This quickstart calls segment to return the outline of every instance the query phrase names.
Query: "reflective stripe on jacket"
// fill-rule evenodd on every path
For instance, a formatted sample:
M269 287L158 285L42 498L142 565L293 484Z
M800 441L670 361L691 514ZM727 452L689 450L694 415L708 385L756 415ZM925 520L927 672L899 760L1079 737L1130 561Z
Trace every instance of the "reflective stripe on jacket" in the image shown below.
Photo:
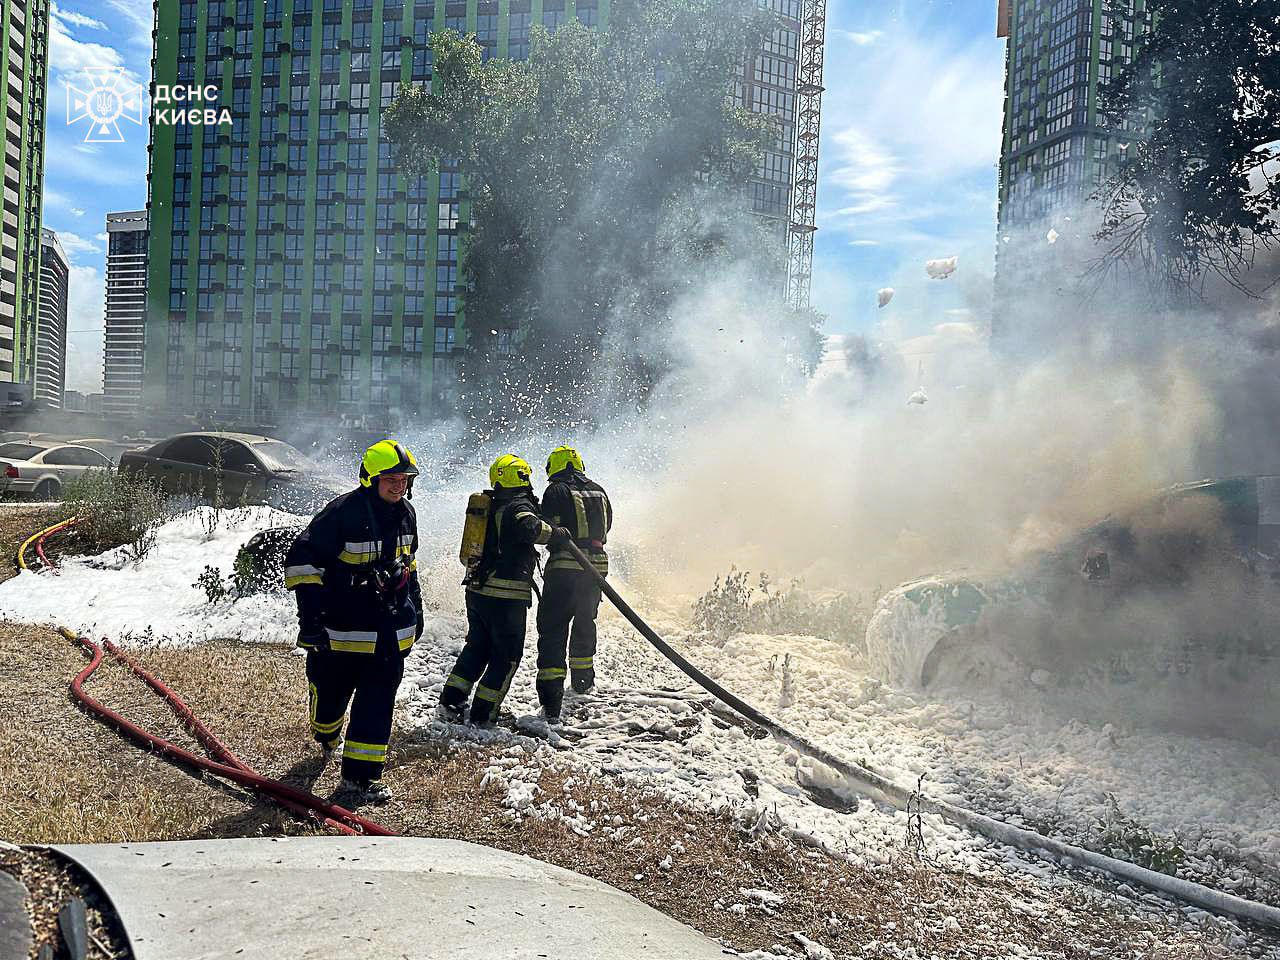
M595 569L603 575L608 575L608 556L604 548L613 520L611 504L604 488L570 466L552 476L543 498L543 516L550 524L567 528L581 550L587 555ZM580 571L581 566L568 550L559 550L551 553L546 570L567 568Z
M415 556L418 543L415 511L407 498L394 505L381 501L373 488L359 488L330 502L310 522L287 551L284 567L285 585L298 599L299 617L304 631L324 629L329 637L331 650L372 654L379 648L404 652L412 647L422 606ZM380 593L367 584L375 564L384 567L397 558L410 569L406 585L392 593Z

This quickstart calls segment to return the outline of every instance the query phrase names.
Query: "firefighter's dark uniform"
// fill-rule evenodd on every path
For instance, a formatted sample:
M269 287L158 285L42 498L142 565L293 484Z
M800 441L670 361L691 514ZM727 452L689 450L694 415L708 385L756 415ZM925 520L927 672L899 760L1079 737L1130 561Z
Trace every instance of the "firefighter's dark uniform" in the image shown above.
M548 561L537 616L538 642L537 692L546 716L560 715L566 669L566 643L568 650L567 665L574 689L581 692L594 684L594 658L597 642L596 620L601 597L600 585L566 549L553 549ZM599 573L608 575L608 557L604 547L613 519L610 501L603 488L571 465L551 476L543 498L542 516L552 525L566 528Z
M306 647L311 729L317 741L332 748L338 743L349 703L352 710L343 748L342 777L364 784L380 778L387 754L395 697L403 672L403 662L422 628L422 605L415 558L418 542L415 510L406 498L395 504L380 499L375 484L338 497L319 512L290 547L285 559L285 583L297 596L301 631L300 646ZM328 636L328 650L310 648L304 637L322 632Z
M545 544L551 536L551 527L540 518L538 501L529 487L499 488L488 491L492 499L484 552L474 572L467 578L465 600L469 626L465 644L442 690L441 703L454 710L463 706L475 688L470 715L471 723L486 724L494 722L523 654L527 612L532 602L532 579L536 564L535 544Z

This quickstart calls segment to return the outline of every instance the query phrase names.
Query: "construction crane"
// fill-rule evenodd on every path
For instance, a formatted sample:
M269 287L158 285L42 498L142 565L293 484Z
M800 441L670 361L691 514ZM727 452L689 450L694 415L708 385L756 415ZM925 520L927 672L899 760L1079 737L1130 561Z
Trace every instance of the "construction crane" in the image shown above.
M807 308L810 300L816 208L816 199L823 69L824 57L826 0L804 0L802 7L798 70L794 173L788 229L788 257L787 300L794 307Z

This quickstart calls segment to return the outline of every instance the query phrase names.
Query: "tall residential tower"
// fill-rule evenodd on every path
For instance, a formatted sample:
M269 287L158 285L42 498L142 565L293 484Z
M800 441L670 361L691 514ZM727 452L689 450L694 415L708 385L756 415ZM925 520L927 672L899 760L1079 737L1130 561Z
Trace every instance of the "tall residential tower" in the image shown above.
M0 382L31 383L35 372L40 259L45 110L48 65L47 44L49 21L48 0L6 0L0 10L0 70L5 80L5 97L3 214L0 226Z
M452 409L454 352L461 335L458 276L460 228L468 217L459 170L446 167L433 177L399 175L381 135L381 114L403 83L431 80L430 33L450 28L476 36L487 56L526 58L534 23L553 31L572 16L591 26L608 21L608 0L158 0L153 70L156 91L218 88L217 108L230 111L228 124L153 123L148 211L150 215L143 406L262 424L309 419L331 423L335 416L370 417L379 422ZM795 138L796 66L800 48L800 0L769 0L784 24L739 76L738 93L749 107L780 117L786 129L757 174L752 201L755 212L776 222L780 246L786 243Z
M146 210L106 214L106 227L108 239L104 343L103 411L118 417L130 417L138 414L143 384L144 331L146 297L148 226Z
M1023 293L1043 285L1029 280L1039 271L1053 271L1065 245L1050 253L1049 249L1058 237L1080 233L1082 206L1113 171L1135 134L1106 125L1099 100L1114 74L1132 58L1134 41L1150 22L1145 0L998 0L997 35L1008 38L1005 81L1004 128L1000 167L994 339L1005 337L1013 320Z
M34 400L38 405L49 408L61 408L65 383L69 265L56 233L42 227L41 234L40 279L36 354L34 370Z

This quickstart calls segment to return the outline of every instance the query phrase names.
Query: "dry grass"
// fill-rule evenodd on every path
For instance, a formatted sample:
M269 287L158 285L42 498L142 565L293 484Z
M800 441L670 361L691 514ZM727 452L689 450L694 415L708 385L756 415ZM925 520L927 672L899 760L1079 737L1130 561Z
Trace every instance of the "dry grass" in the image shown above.
M33 934L31 960L38 958L41 945L46 943L57 953L61 939L57 928L58 914L71 899L78 897L85 901L88 934L87 960L122 960L132 954L120 923L114 911L85 872L76 865L47 850L0 850L0 869L16 877L28 890L28 908Z
M386 776L398 800L367 813L401 833L466 839L536 857L601 879L739 949L798 948L797 932L845 956L876 957L909 943L922 955L946 958L1011 955L1014 943L1045 957L1121 956L1137 958L1242 956L1111 903L1103 896L1047 888L1026 877L956 875L910 859L880 871L858 867L774 834L757 837L732 818L675 806L666 800L603 777L592 780L554 766L536 771L541 802L582 807L599 826L581 835L560 820L513 815L499 786L480 789L482 776L497 755L490 749L438 740L398 739ZM315 828L239 791L205 782L135 748L76 708L65 690L86 659L80 650L51 630L0 624L0 697L22 706L0 730L0 836L22 843L155 840L315 832ZM282 647L216 643L192 649L144 648L137 658L175 689L236 754L260 772L309 787L323 796L337 784L337 763L321 770L306 727L303 662ZM110 658L86 686L93 695L148 728L190 747L195 744L154 695ZM785 899L771 907L741 894L742 889L769 889ZM630 828L622 839L602 827L615 817ZM521 762L539 762L531 752Z
M0 583L16 574L15 560L17 548L32 534L56 522L56 512L55 508L6 504L0 511Z

